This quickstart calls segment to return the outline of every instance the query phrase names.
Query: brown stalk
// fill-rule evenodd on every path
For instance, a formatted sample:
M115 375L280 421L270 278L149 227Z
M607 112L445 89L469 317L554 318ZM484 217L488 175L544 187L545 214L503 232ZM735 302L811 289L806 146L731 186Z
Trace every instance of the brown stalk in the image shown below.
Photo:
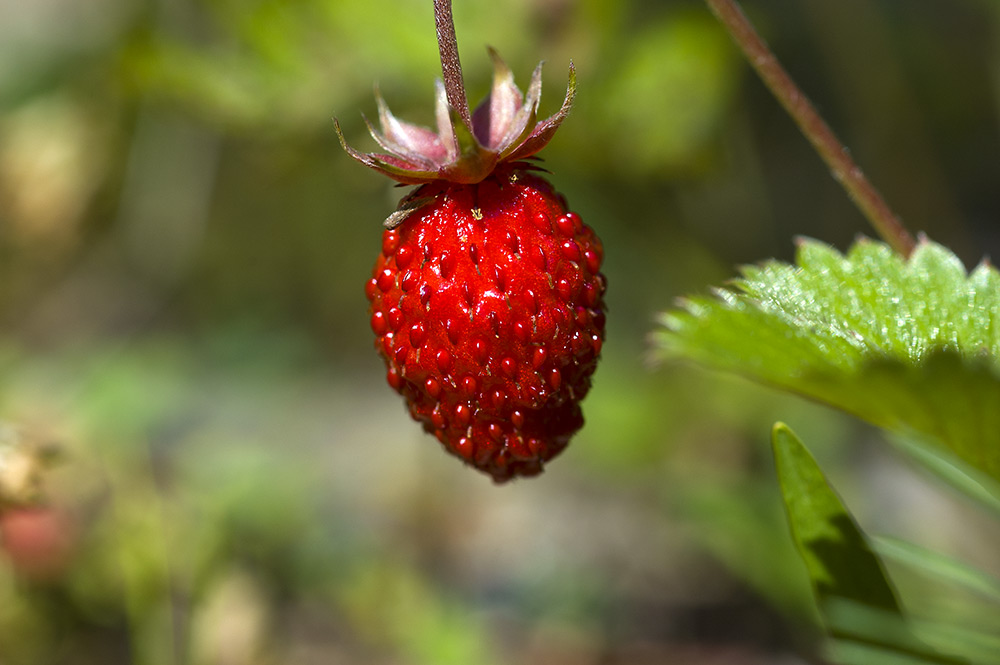
M466 96L451 6L451 0L434 0L434 9L437 38L442 67L443 81L448 103L459 115L468 127L472 127L470 110Z
M906 258L911 254L916 244L914 238L852 158L848 150L839 140L808 99L794 82L752 25L735 0L704 0L723 25L766 85L786 110L831 170L834 177L842 186L879 235L897 252Z

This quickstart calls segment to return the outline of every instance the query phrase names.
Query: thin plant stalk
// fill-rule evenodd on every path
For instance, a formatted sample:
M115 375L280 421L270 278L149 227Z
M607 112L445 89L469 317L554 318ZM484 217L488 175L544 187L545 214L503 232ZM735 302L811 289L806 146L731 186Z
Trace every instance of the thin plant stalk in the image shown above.
M467 126L471 127L471 114L466 96L451 6L451 0L434 0L434 12L437 37L442 68L443 80L448 103L460 116Z
M914 238L852 158L847 150L786 71L760 36L735 0L704 0L729 33L763 81L790 115L831 170L834 177L842 186L876 231L893 249L904 257L909 257L916 245Z

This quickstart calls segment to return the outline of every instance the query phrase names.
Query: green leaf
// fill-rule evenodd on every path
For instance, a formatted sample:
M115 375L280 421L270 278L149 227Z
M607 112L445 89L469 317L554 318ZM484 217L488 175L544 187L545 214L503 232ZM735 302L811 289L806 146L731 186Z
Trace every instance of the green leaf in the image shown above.
M880 559L853 518L829 484L809 451L786 425L777 422L772 431L772 444L780 486L794 541L806 565L818 604L830 635L834 640L834 657L841 663L873 662L959 663L963 661L939 655L912 633ZM886 653L886 657L857 660L852 656L836 656L838 648L852 654L859 649L867 650L875 648Z
M1000 273L985 262L968 276L959 260L945 247L923 240L907 262L883 244L862 239L845 256L820 242L805 240L798 247L797 265L774 262L743 269L743 278L716 292L714 298L694 297L664 316L656 340L662 357L684 357L824 402L891 431L933 442L973 467L1000 481L1000 324Z
M772 443L780 485L794 540L807 567L817 596L822 606L831 597L849 600L899 614L900 608L893 589L886 577L880 562L857 525L829 485L812 456L791 430L779 422L772 431Z

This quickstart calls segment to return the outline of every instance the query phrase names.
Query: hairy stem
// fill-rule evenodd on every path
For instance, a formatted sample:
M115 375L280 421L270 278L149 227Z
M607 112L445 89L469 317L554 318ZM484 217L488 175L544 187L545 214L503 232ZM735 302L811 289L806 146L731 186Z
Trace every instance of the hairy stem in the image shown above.
M908 258L915 246L915 240L852 158L849 152L794 82L756 31L735 0L704 0L732 37L763 81L790 115L831 170L833 175L880 236L901 255Z
M463 77L451 7L451 0L434 0L434 9L436 30L443 75L443 81L449 105L457 111L467 126L471 127L471 116L465 91Z

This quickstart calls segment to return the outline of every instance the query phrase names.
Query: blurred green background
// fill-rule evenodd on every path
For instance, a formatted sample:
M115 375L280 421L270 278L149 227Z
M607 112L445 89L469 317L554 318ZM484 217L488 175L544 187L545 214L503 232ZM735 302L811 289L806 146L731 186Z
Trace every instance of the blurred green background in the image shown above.
M816 633L805 572L790 543L766 445L771 423L782 418L811 446L866 528L907 537L1000 571L1000 534L979 514L891 455L876 433L817 406L691 367L653 367L646 342L655 316L682 295L732 277L737 264L792 256L796 234L846 247L866 224L700 2L635 0L456 0L454 10L470 97L478 101L489 87L488 43L502 52L523 86L537 60L546 60L543 112L558 108L571 57L579 75L578 105L544 155L554 183L605 241L610 310L604 358L584 407L588 425L542 477L498 487L445 454L407 415L374 353L362 287L380 246L381 223L401 192L351 161L338 146L330 116L337 115L352 145L370 147L360 112L374 116L373 82L399 117L432 125L433 81L439 74L430 0L0 0L0 453L0 486L17 487L13 469L41 470L41 504L3 507L0 529L0 664L205 664L604 665L660 663L788 664L809 662ZM990 0L761 0L746 7L776 51L909 226L953 248L970 266L999 248L1000 5ZM909 581L903 598L926 595L919 580Z

